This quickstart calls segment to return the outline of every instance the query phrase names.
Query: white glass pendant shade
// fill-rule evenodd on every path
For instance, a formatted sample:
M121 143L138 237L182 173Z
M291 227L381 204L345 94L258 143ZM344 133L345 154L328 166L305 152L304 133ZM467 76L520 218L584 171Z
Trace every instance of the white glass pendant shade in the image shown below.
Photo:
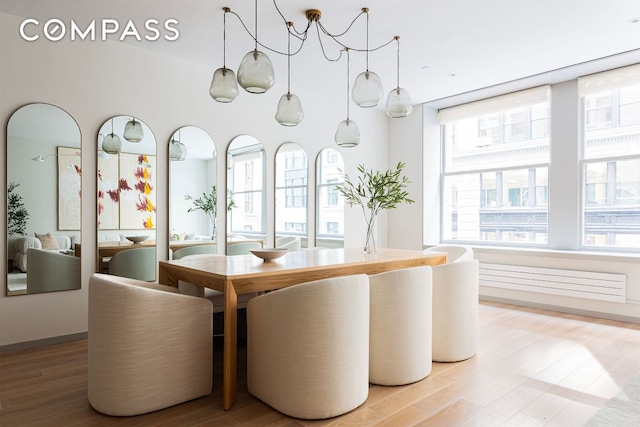
M389 117L394 118L400 118L408 116L412 111L412 104L410 96L407 90L398 87L398 88L392 90L388 95L386 106L386 112Z
M217 101L223 103L228 103L233 101L238 95L239 91L236 79L235 74L232 70L223 67L216 70L214 73L209 91L212 98Z
M105 153L112 154L117 154L121 152L121 148L122 146L121 141L119 137L113 133L111 133L106 135L103 139L102 144L102 149Z
M295 126L301 122L304 116L304 113L299 98L293 94L288 93L283 95L280 99L275 117L280 124L284 126Z
M170 141L169 152L169 156L170 160L175 161L184 161L187 156L187 149L185 145L179 141L173 139Z
M144 135L141 123L133 119L126 123L124 131L123 136L127 141L132 142L140 142L143 138Z
M366 71L359 74L356 79L352 91L352 100L359 106L364 108L375 107L384 95L383 87L380 78L376 73L370 71Z
M335 137L335 141L337 145L348 148L357 146L360 142L360 133L358 127L355 122L349 119L346 119L340 123L336 132Z
M273 66L267 55L259 51L255 50L246 54L242 60L238 70L237 78L239 85L243 87L247 92L254 93L263 93L273 86L275 79Z

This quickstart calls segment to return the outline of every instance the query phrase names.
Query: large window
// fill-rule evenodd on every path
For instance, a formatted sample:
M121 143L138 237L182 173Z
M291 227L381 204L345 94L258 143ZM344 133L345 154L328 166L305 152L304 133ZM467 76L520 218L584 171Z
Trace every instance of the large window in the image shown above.
M589 76L580 79L579 84L584 114L582 122L583 134L582 179L583 184L582 233L582 246L592 248L631 249L640 249L640 71L638 65Z
M443 241L488 242L509 242L517 244L545 244L547 240L547 205L550 129L550 109L547 86L443 110L439 113L443 146L442 203L443 212L442 237Z
M308 181L308 165L306 152L298 143L288 142L281 145L278 149L275 160L275 227L276 237L297 236L301 238L301 247L307 247L307 203Z
M324 148L317 157L316 169L317 167L317 202L316 245L323 247L344 247L344 203L343 196L336 190L336 186L342 182L342 178L341 173L344 169L344 162L341 155L337 150L330 148Z

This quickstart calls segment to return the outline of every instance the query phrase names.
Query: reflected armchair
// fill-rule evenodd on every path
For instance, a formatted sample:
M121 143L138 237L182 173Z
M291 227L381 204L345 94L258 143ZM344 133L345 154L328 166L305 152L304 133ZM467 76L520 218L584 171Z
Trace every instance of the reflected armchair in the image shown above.
M30 248L27 253L29 268L27 275L27 294L67 290L80 289L81 285L81 259L75 256L64 254L54 251Z
M145 281L156 281L156 247L140 247L125 250L114 254L109 262L109 274L134 279Z

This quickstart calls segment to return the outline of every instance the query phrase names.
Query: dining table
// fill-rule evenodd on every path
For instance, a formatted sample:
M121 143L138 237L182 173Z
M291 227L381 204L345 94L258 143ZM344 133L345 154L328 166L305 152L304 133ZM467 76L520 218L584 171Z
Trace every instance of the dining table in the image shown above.
M218 257L201 257L159 262L159 283L178 288L178 281L185 281L196 285L213 289L224 293L223 385L223 407L226 411L234 405L236 395L237 353L237 295L248 293L270 291L302 283L322 279L357 274L374 274L401 269L420 266L433 266L446 263L447 257L446 253L432 252L428 253L418 250L379 248L374 254L366 253L360 248L350 248L328 249L313 248L286 252L285 256L269 261L264 261L253 254Z

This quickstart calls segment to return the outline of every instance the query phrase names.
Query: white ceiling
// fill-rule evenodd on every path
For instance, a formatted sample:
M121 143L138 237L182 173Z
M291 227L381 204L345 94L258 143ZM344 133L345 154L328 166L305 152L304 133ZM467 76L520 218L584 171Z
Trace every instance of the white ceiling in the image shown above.
M582 74L633 63L640 62L640 23L629 22L640 17L640 2L636 0L410 0L400 1L378 0L346 0L326 2L318 0L277 0L280 11L300 29L306 24L305 10L313 8L322 9L322 24L331 32L341 32L365 6L370 8L369 20L370 47L382 44L396 35L401 36L401 68L400 85L410 92L415 103L429 102L509 82L517 88L531 84L522 80L535 75L534 84L542 84L565 79L566 72ZM212 70L222 66L222 6L228 6L242 17L249 28L253 31L254 5L251 0L0 0L0 10L17 16L37 18L43 22L55 16L68 24L72 18L81 27L94 19L113 18L124 24L131 18L142 33L145 19L177 19L180 36L177 41L139 42L130 37L127 43L211 66ZM344 91L346 63L328 63L323 58L313 30L303 51L292 59L292 92L296 93L296 85L321 91L326 86L338 86ZM265 44L286 52L286 33L283 20L277 13L271 0L260 0L258 38ZM235 16L227 15L227 67L236 69L243 55L253 48L253 43ZM395 87L395 44L370 54L370 69L380 75L387 92ZM269 53L276 69L277 92L286 92L286 58ZM348 34L347 43L364 48L366 30L365 19L360 19ZM351 79L365 68L364 54L353 53L351 57ZM336 57L338 49L327 41L328 55ZM576 72L574 64L583 64Z

